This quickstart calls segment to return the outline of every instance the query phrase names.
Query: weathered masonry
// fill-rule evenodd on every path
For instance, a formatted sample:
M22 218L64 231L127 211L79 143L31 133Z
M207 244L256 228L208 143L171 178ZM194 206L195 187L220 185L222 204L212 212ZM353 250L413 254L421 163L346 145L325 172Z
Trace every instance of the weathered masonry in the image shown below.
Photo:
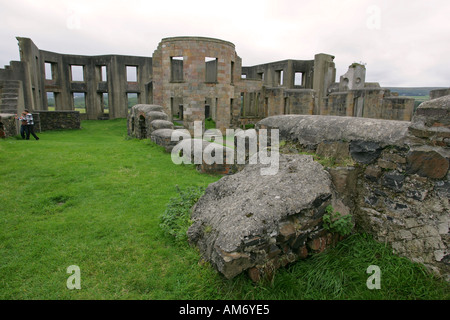
M116 55L86 56L63 54L40 50L31 39L19 37L20 61L13 61L0 72L0 88L4 88L0 104L0 113L16 113L26 107L31 110L49 110L49 100L54 101L54 110L59 111L75 110L75 100L81 101L81 114L84 119L126 118L133 104L157 104L163 107L170 120L176 119L181 120L186 128L190 129L194 120L213 119L220 130L255 123L265 117L286 114L334 115L411 121L415 100L399 97L375 83L365 83L366 66L355 63L350 66L348 72L337 81L334 56L321 53L308 60L285 60L253 66L243 66L233 43L217 39L200 37L174 37L162 39L151 57L143 57Z
M192 210L191 218L193 223L188 230L189 242L198 247L203 258L227 278L232 278L246 270L255 282L264 277L272 278L276 269L335 245L346 234L332 231L325 227L324 215L329 205L354 221L347 226L372 235L377 241L389 245L395 253L421 264L450 281L449 227L450 223L450 151L450 94L423 103L418 108L411 122L337 116L305 115L282 115L269 117L258 122L255 129L279 129L281 144L279 150L279 169L274 175L261 175L262 163L248 164L235 174L227 175L218 181L210 184ZM328 159L320 163L314 159ZM259 153L251 155L259 158Z
M145 101L148 99L148 89L145 85L151 75L151 58L113 55L93 56L83 56L62 54L41 50L29 39L18 37L21 62L14 61L4 69L0 69L0 81L6 84L13 80L20 83L20 90L15 97L11 96L11 102L16 97L23 101L16 105L10 105L6 108L5 102L2 98L2 112L17 112L26 107L31 110L48 110L48 97L53 97L56 111L74 110L74 97L81 97L84 101L86 119L97 119L104 116L106 110L111 118L124 118L128 115L127 98L132 94Z

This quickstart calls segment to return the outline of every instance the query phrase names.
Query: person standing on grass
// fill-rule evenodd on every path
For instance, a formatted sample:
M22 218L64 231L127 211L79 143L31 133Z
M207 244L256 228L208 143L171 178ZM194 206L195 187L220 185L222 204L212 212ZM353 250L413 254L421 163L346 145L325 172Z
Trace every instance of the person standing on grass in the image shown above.
M27 122L26 117L26 113L24 110L18 118L16 113L15 118L19 120L21 124L20 129L20 134L23 140L24 139L25 139L26 128Z
M34 131L34 122L32 114L27 110L25 108L24 112L26 112L26 116L25 116L27 124L26 127L26 140L29 140L30 136L30 134L37 140L39 140L39 136L38 138Z

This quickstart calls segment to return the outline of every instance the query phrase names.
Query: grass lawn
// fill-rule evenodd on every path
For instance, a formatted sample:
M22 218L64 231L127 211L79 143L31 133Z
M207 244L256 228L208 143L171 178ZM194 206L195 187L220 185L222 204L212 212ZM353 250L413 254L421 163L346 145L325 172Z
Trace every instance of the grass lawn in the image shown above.
M162 148L146 140L126 139L126 119L106 121L83 121L81 130L44 132L37 135L42 139L25 141L12 138L0 141L0 299L277 299L450 299L448 284L433 277L420 266L393 255L391 249L364 235L354 234L333 249L278 271L273 281L254 285L245 273L232 280L226 280L207 264L201 263L198 252L185 243L176 242L159 227L160 218L170 199L177 195L177 185L182 189L191 186L205 186L221 177L198 173L193 166L176 166L171 161L170 154L164 153ZM370 265L378 265L382 273L380 290L369 290L365 284L369 276L366 271ZM72 265L80 266L81 273L81 290L68 290L65 284L70 275L66 269Z

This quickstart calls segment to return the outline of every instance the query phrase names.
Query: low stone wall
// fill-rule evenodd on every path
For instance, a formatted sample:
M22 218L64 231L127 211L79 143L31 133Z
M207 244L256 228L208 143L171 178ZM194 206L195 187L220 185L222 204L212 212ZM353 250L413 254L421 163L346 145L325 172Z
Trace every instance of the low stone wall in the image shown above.
M14 114L5 114L0 113L0 138L5 138L9 137L14 136L18 133L18 131L17 127L18 123L16 119Z
M432 270L448 278L450 274L449 232L450 192L450 175L449 170L450 148L450 95L422 103L411 122L325 116L279 116L266 118L257 124L256 128L279 128L281 140L289 141L291 150L314 152L327 161L327 168L340 199L351 211L355 218L357 228L371 234L380 242L388 243L397 254L423 264Z
M35 128L36 132L53 130L70 129L81 129L81 120L79 111L51 111L39 110L37 111L33 111L33 115L35 122Z
M128 135L140 139L150 138L153 142L165 148L165 152L172 152L173 148L180 143L182 149L190 151L183 155L186 159L184 163L194 163L194 153L193 140L190 132L186 129L175 129L173 123L168 120L168 115L163 111L163 107L156 105L139 104L132 107L130 114L128 116ZM201 163L195 163L197 168L200 172L214 174L231 174L235 166L226 164L225 158L220 163L209 164L203 159ZM220 149L224 156L227 154L226 147L208 141L202 140L202 153L207 147L211 154ZM175 131L180 139L172 141L172 136ZM190 144L188 148L186 144Z

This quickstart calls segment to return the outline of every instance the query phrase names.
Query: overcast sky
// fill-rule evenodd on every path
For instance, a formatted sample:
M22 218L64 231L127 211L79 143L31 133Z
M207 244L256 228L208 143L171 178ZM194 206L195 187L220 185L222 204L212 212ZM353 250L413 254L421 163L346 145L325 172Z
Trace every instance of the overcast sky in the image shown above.
M0 68L19 58L16 36L31 38L40 49L59 53L89 55L118 54L142 56L151 56L162 38L177 36L200 36L217 38L234 43L244 66L248 66L287 59L312 60L316 53L334 54L337 71L337 81L353 62L362 62L366 64L366 82L378 82L383 86L433 86L450 87L450 0L374 0L370 1L342 0L337 1L319 0L228 0L224 1L184 0L125 0L0 0Z

